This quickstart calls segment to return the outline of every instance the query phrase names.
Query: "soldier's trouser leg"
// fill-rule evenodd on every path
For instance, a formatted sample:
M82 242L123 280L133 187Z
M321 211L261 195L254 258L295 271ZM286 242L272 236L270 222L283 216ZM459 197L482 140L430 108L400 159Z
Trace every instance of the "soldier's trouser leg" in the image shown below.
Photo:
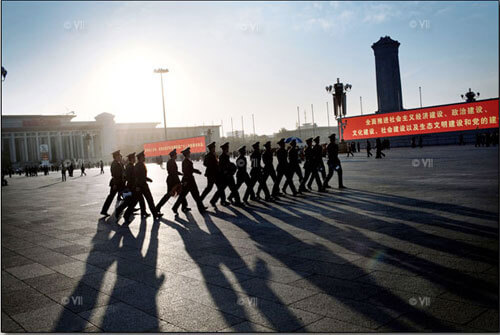
M302 172L302 170L299 164L298 163L295 167L295 171L294 172L298 175L299 179L299 180L301 183L304 178Z
M311 174L311 169L310 167L306 167L305 170L304 178L303 178L299 188L299 192L301 190L305 190L305 186Z
M285 174L283 170L284 169L279 169L277 174L276 179L274 183L274 185L272 189L272 194L273 196L279 194L279 189L280 183L282 179Z
M156 211L159 212L160 212L161 208L170 198L171 197L170 192L167 192L161 199L159 202L156 206Z
M250 199L255 199L255 193L253 188L253 184L251 183L251 179L249 175L247 173L243 178L243 180L246 186L246 190L245 195L247 191L248 193L249 191L249 195Z
M215 204L220 198L221 203L225 203L226 201L225 190L227 186L225 181L223 180L218 180L216 184L217 190L210 201L210 203Z
M322 179L325 180L326 178L326 170L323 160L321 160L320 165L320 171Z
M241 202L237 187L236 186L233 176L228 176L226 183L231 191L230 198L235 200L236 203L240 203Z
M339 163L339 168L337 172L338 173L338 177L339 187L343 187L343 173L341 165Z
M293 171L289 170L285 172L286 183L290 188L293 194L296 195L297 193L296 187L295 186L293 182Z
M265 170L264 170L261 176L258 181L259 183L259 185L256 194L259 198L261 193L261 192L263 188L263 184L265 185L267 181L267 180L270 175L269 171Z
M123 211L124 210L129 207L132 202L134 202L134 198L133 195L129 195L131 196L126 197L120 204L115 210L115 215L118 217Z
M207 185L202 193L200 197L201 197L202 201L205 198L212 189L216 181L216 178L214 177L207 177Z
M110 192L107 197L101 211L101 213L107 213L108 210L114 198L118 192L118 191L116 188L110 187Z
M309 179L307 185L309 189L310 187L311 189L312 185L314 178L314 173L317 173L318 169L315 165L314 167L312 167L310 172Z
M319 191L323 190L323 186L320 178L319 173L317 169L314 169L311 174L311 183L312 185L312 180L315 180Z
M251 175L251 176L247 185L247 187L246 191L244 195L244 199L245 203L247 201L252 192L253 194L253 189L259 178L259 175L255 174Z
M157 213L153 198L151 193L149 187L144 187L146 188L141 188L141 192L143 196L147 203L152 215L156 218L157 217Z
M195 201L200 212L205 210L205 208L203 204L203 201L200 196L198 188L194 180L193 183L190 187L189 192L190 190L191 195Z
M325 186L328 185L329 182L332 177L334 172L334 168L333 163L328 162L328 173L325 179L324 184Z
M265 198L266 200L270 198L270 193L266 183L266 180L264 179L264 175L260 175L258 179L259 184L259 188L263 190L265 195Z
M130 203L128 205L127 209L124 214L124 216L125 220L129 220L129 219L132 214L137 203L141 198L142 200L142 194L139 192L134 191L132 194Z

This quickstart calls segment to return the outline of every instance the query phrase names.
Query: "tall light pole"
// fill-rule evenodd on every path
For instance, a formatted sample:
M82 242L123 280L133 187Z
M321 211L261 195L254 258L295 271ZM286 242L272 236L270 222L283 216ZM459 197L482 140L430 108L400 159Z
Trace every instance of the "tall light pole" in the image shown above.
M255 129L255 125L254 114L252 114L253 131L254 137L254 141L256 137Z
M419 85L419 92L420 104L420 108L422 108L422 95L421 88Z
M362 98L360 95L360 107L361 115L363 115L362 99Z
M242 130L242 137L244 141L244 123L243 116L241 116Z
M346 100L346 92L350 91L353 85L340 83L339 77L337 78L337 82L333 85L326 86L327 93L332 94L333 102L334 113L337 118L338 124L340 141L344 140L343 139L343 130L345 126L342 120L342 116L345 116L347 111Z
M328 131L330 131L330 127L329 114L328 102L327 100L326 105L327 118L328 126Z
M234 132L233 123L233 119L231 116L231 128L232 132L231 130L232 136L234 139Z
M315 130L314 117L313 104L311 104L312 120L313 136L315 136Z
M166 119L165 104L164 95L163 80L163 76L162 78L163 73L168 73L169 71L170 70L166 69L159 68L154 70L154 73L160 73L161 85L162 98L163 108L164 127L165 142L167 139L167 130Z
M302 138L300 123L300 115L299 106L297 106L298 123L299 136Z

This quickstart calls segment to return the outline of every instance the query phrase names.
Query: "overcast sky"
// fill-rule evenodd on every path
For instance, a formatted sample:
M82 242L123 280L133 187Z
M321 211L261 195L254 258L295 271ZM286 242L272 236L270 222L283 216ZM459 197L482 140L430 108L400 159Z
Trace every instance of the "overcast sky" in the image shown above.
M460 97L469 87L481 93L481 98L498 97L498 2L142 2L2 2L2 64L8 71L7 80L2 83L2 114L62 114L75 110L78 120L91 120L102 111L114 114L118 122L163 121L160 79L152 70L163 66L171 71L164 76L167 119L168 126L188 126L223 122L224 132L230 131L232 116L235 129L240 129L243 115L246 133L250 133L254 113L257 133L271 134L282 127L292 129L296 127L298 105L302 122L307 111L307 121L311 122L311 104L314 104L315 120L319 125L327 125L326 102L332 101L323 88L339 79L354 86L348 96L348 116L360 114L360 96L362 96L364 114L373 113L377 108L374 57L371 45L382 36L388 35L400 42L399 54L404 108L419 107L418 87L422 86L423 106L460 102Z

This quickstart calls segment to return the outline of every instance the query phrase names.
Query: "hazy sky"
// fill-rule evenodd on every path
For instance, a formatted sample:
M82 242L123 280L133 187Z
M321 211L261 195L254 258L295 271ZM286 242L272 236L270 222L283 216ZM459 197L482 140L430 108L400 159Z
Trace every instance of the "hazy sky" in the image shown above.
M307 121L311 122L311 103L314 107L316 124L327 124L326 102L332 100L323 87L339 79L354 85L348 96L348 116L360 114L359 96L363 96L363 114L373 113L377 108L374 57L371 45L382 36L388 35L400 42L399 54L404 108L419 107L418 87L422 86L423 106L460 102L460 97L469 87L481 93L481 98L498 97L498 77L498 2L159 2L2 2L2 64L8 71L7 81L3 82L2 110L3 114L62 114L72 110L78 114L76 120L91 120L101 112L114 113L118 122L154 121L163 122L160 77L152 71L158 67L167 67L171 72L164 76L167 119L168 126L223 123L224 132L230 131L232 115L235 129L240 129L242 115L247 133L252 132L251 115L255 114L256 132L270 134L282 127L292 129L296 127L298 105L302 123L307 110Z

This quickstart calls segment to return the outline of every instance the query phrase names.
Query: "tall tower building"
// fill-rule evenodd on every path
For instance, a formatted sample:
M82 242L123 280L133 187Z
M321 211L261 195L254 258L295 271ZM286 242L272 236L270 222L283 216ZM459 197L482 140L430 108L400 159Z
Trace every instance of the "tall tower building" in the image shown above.
M377 113L383 113L394 112L403 110L402 94L398 54L399 42L391 39L389 36L385 36L371 46L375 55L376 77L378 108Z

